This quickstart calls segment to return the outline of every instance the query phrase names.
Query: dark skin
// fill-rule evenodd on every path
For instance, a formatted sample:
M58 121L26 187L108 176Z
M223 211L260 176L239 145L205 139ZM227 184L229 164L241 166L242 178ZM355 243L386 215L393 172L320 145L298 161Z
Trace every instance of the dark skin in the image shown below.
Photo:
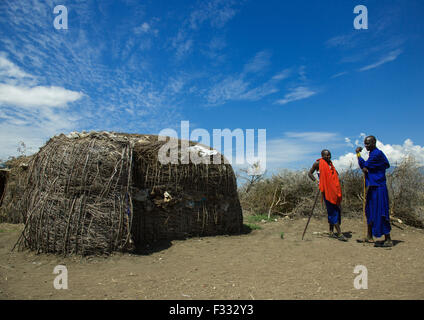
M369 136L364 139L364 145L366 149L366 150L370 152L376 148L376 138L373 136ZM368 233L366 241L369 242L373 242L372 229L372 224L368 225ZM390 243L392 242L391 238L390 233L385 235L385 242ZM355 151L357 152L355 153L360 153L363 149L362 147L357 147ZM365 175L368 174L368 170L365 166L362 170Z
M319 172L319 161L316 161L312 166L309 172L308 171L308 176L311 180L315 182L316 180L315 176L314 178L314 173L315 171ZM328 163L330 164L331 158L331 152L328 150L323 150L321 154L322 158ZM341 229L339 223L338 223L334 225L330 224L329 227L330 233L333 233L335 226L338 235L342 235Z

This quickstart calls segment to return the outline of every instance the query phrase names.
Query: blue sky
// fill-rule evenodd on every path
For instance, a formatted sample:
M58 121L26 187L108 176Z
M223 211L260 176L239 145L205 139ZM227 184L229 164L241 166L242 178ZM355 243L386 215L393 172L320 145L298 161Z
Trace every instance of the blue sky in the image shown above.
M398 161L410 152L424 164L424 137L422 126L424 115L424 2L420 0L328 1L138 1L134 0L26 1L4 0L0 5L0 158L16 155L19 142L24 141L32 153L52 136L62 132L98 130L156 134L166 128L179 128L181 121L190 121L190 129L203 128L212 133L212 129L267 129L267 168L308 168L324 148L330 149L339 166L346 165L356 144L361 143L364 133L376 135L391 161ZM368 8L368 30L357 30L353 28L354 7L361 4ZM55 30L53 8L62 4L68 9L68 29Z

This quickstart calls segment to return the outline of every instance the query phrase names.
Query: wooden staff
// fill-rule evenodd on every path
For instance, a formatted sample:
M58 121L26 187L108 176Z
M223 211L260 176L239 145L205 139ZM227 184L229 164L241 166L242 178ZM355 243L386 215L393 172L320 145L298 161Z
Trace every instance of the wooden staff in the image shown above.
M363 175L364 197L363 198L363 210L364 228L364 239L363 243L365 244L367 237L368 230L367 229L366 209L366 181L365 172Z
M305 234L309 223L311 218L313 214L314 209L316 205L318 197L320 193L320 190L319 187L315 197L314 203L312 208L311 213L309 217L306 225L302 236L302 241L303 239Z

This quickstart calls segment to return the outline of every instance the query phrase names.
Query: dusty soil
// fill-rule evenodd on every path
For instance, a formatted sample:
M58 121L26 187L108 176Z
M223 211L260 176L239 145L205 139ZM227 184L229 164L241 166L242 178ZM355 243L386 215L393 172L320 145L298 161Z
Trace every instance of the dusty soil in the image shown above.
M22 229L23 225L0 224L0 299L235 299L424 299L424 256L421 251L424 246L424 231L403 225L399 228L393 227L392 236L396 244L393 248L378 248L369 244L365 245L355 242L363 233L363 226L360 220L344 219L342 227L346 235L351 236L348 242L343 242L324 236L328 226L325 220L312 220L304 241L300 239L307 219L291 220L280 219L276 222L258 223L262 228L243 235L194 238L169 243L149 254L139 255L117 253L109 257L61 257L30 252L10 252ZM56 290L52 284L56 276L52 270L59 264L66 265L68 272L68 290ZM354 280L358 275L353 272L356 265L364 265L368 271L368 289L354 289Z

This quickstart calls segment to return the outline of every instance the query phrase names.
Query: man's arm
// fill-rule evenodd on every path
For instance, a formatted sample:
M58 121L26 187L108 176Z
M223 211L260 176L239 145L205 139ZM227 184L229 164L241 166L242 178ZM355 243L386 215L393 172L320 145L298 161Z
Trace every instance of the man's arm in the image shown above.
M315 183L316 179L313 174L314 174L314 172L319 170L319 162L317 162L319 161L315 162L308 173L309 178L313 181L314 181Z
M385 165L384 160L382 157L381 153L371 154L371 152L367 161L366 161L360 157L358 157L358 161L361 168L373 169L381 167L383 165Z

